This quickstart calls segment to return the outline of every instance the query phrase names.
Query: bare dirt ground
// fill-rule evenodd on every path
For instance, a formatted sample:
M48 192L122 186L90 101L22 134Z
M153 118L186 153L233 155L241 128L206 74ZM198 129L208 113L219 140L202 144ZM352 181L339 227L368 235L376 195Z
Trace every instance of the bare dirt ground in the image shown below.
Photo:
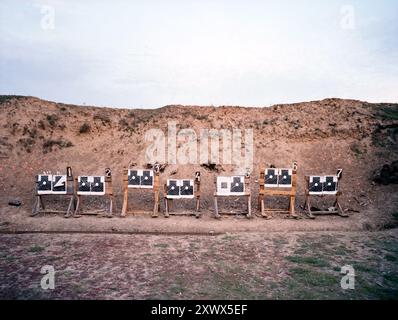
M245 233L210 236L187 235L175 236L158 235L74 234L40 234L0 235L0 298L5 299L398 299L398 234L397 230L380 232L334 232ZM43 265L52 265L55 270L55 289L46 291L39 286L43 275L40 271ZM340 285L342 276L341 267L346 265L354 266L355 273L355 290L343 290Z
M336 216L319 217L315 220L307 219L304 214L301 219L288 219L288 215L275 215L274 219L268 220L258 217L248 219L242 215L223 216L221 220L213 219L213 213L209 211L202 212L202 217L198 219L188 216L173 216L167 219L162 214L157 218L151 218L149 213L136 216L129 215L125 218L116 217L111 219L98 216L84 216L80 218L72 218L66 219L59 215L50 214L33 217L29 217L29 213L22 208L5 207L0 210L0 232L22 232L26 231L57 232L102 232L125 233L164 233L177 234L181 233L196 234L210 234L232 232L259 232L292 231L334 231L339 230L343 231L362 230L368 227L374 229L359 217L343 218Z

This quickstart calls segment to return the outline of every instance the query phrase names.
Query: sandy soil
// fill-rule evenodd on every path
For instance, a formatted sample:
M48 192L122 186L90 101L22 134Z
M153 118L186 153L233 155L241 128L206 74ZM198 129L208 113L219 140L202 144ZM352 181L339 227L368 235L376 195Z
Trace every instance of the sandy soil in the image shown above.
M304 299L398 299L398 234L396 229L386 232L367 232L259 233L233 234L213 236L118 235L106 234L89 235L51 234L0 235L0 298L15 299ZM55 290L41 290L40 282L43 276L40 271L46 264L55 268ZM355 273L355 290L345 290L341 288L341 268L346 265L354 266Z

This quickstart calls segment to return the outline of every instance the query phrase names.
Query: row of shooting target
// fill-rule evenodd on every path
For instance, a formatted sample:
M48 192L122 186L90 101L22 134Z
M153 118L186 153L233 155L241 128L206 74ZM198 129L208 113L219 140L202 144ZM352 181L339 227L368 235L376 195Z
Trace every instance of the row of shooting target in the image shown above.
M47 174L43 175L37 175L37 193L41 195L50 194L67 194L68 188L68 184L67 175L52 175ZM79 176L78 178L77 193L81 195L105 195L105 176Z
M44 174L37 176L37 192L42 195L47 194L67 194L69 187L73 190L73 186L68 186L69 183L73 185L73 178L70 182L67 175L58 175ZM336 194L338 190L338 183L341 173L340 169L336 175L309 176L308 183L308 188L309 194ZM292 188L292 179L293 169L266 168L264 172L264 186L267 188ZM78 176L77 181L77 195L104 195L106 192L105 176ZM246 191L245 189L244 176L218 176L216 184L216 192L220 195L244 195ZM194 180L190 179L168 179L166 184L167 196L171 198L193 198L195 193ZM128 169L128 188L145 189L154 189L154 170ZM195 180L200 180L200 173L196 172Z

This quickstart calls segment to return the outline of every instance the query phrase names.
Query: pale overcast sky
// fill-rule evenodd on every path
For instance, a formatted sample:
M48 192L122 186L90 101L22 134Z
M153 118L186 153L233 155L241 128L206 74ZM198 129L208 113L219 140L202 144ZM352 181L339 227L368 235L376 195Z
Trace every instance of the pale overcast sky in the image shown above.
M30 95L60 102L105 106L150 108L173 104L263 106L279 103L298 102L333 97L358 99L374 102L398 102L398 0L328 0L236 1L232 0L86 1L57 0L49 1L28 1L0 0L0 94Z

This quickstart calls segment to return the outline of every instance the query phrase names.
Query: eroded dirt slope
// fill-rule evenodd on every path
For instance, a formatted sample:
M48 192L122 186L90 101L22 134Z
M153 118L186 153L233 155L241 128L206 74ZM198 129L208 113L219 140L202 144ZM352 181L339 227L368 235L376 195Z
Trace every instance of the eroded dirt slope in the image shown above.
M105 167L112 167L117 200L120 209L121 203L121 171L130 164L146 166L144 133L151 129L162 129L167 135L167 126L170 121L176 121L178 130L189 127L199 133L201 129L253 129L255 150L252 186L255 201L258 188L256 181L260 167L266 164L274 164L281 167L290 166L293 160L299 161L299 185L297 207L303 202L303 178L305 174L319 174L334 173L337 168L344 168L343 193L343 204L346 208L361 211L355 215L365 216L381 223L388 223L392 214L398 211L398 185L378 185L373 182L374 171L398 159L397 137L398 133L398 104L372 104L359 101L334 99L262 108L171 106L150 110L101 108L88 106L77 106L51 102L32 97L0 96L0 187L2 206L7 205L8 199L21 198L28 212L33 200L34 176L43 171L64 171L66 166L72 166L75 174L102 174ZM170 175L177 177L190 177L197 169L202 171L203 208L212 208L213 178L218 174L240 173L242 169L235 166L217 166L214 170L198 165L191 166L167 165L161 175L162 183ZM149 205L150 197L141 197L138 203L144 207Z

